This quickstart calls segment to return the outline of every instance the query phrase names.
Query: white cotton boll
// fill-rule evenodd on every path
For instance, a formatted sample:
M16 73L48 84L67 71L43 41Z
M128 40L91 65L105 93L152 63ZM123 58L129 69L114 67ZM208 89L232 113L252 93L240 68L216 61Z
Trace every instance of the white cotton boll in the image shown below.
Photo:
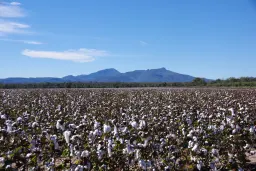
M6 122L7 130L5 130L9 133L13 132L12 131L12 124L8 122L7 124Z
M100 150L102 146L103 145L99 144L98 143L97 150Z
M75 171L83 171L84 169L85 168L81 165L77 165L77 168L76 166Z
M145 147L149 144L147 143L153 138L151 137L147 137L144 142L143 147Z
M15 120L19 123L22 122L23 119L20 117L19 117Z
M185 128L182 128L182 135L185 136L186 135Z
M106 133L107 133L111 132L111 127L108 125L104 124L103 127L103 132Z
M89 157L90 153L88 150L86 150L81 153L81 157Z
M165 171L170 170L170 167L168 166L167 165L164 169Z
M12 168L11 165L8 165L4 168L7 169L11 169Z
M33 122L32 124L32 128L38 127L40 125L36 122Z
M256 153L255 149L254 151L250 151L250 155L255 155Z
M196 152L198 148L198 144L196 143L192 149L192 151Z
M203 161L199 161L197 164L197 169L200 171L201 171L203 163L201 162Z
M97 153L99 161L100 160L103 158L104 152L102 150L98 150Z
M144 120L140 120L139 123L139 129L143 129L146 125L146 122Z
M244 149L249 149L250 147L249 143L248 145L247 143L244 147Z
M76 157L81 158L81 152L77 150L74 151Z
M140 157L140 150L136 149L135 152L135 158L137 161Z
M206 155L207 155L208 152L207 149L203 148L201 150L205 156Z
M7 118L5 114L2 114L0 117L2 120L6 120Z
M136 121L133 121L130 123L132 127L136 129L138 126Z
M63 133L66 143L69 144L70 143L70 139L71 131L66 131Z
M197 142L195 141L197 141L197 137L195 136L193 136L193 141Z
M63 130L65 130L64 126L60 123L61 121L62 120L58 120L56 124L56 128L59 130L65 131Z
M188 148L192 148L194 145L194 143L190 140L188 143Z
M249 130L251 134L255 133L255 129L252 127L251 126Z
M114 132L113 130L114 137L117 137L118 135L118 131L116 126L114 126Z
M100 123L96 121L95 121L94 125L94 129L97 129L100 125Z
M228 157L231 158L235 157L234 156L233 154L229 153L228 152Z
M70 146L70 155L71 157L74 156L74 149L72 143Z
M193 135L190 133L187 135L187 137L192 138Z
M125 126L122 130L122 133L124 133L128 132L128 128L126 127Z
M111 147L109 147L107 148L108 156L109 157L113 156L112 155L112 151Z
M235 130L234 128L232 131L232 134L236 134L237 132L236 128Z
M3 167L5 164L5 158L4 157L0 157L0 167Z
M67 126L71 129L77 129L77 126L74 124L70 124Z
M235 116L235 113L233 108L230 108L229 111L231 111L232 116Z
M230 125L233 130L235 128L235 124L231 123L231 125Z
M212 154L216 156L217 154L218 156L218 150L213 148L211 152L212 152Z
M26 158L30 158L32 155L32 153L28 153L26 156Z
M139 167L141 167L144 171L146 168L146 164L144 160L139 160Z
M224 125L220 125L220 130L223 131L224 129Z

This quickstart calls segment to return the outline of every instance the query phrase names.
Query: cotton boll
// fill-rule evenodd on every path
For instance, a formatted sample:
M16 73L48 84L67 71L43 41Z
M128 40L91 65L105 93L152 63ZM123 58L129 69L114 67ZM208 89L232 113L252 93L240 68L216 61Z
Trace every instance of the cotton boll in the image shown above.
M197 137L195 136L193 136L193 141L197 142L195 141L197 141Z
M97 153L99 161L100 160L103 158L104 152L102 150L98 150Z
M170 167L168 166L167 166L163 169L166 171L170 171Z
M139 167L140 167L144 170L146 170L146 162L143 160L139 160Z
M196 143L192 149L192 151L196 152L198 149L198 144Z
M70 156L73 157L74 155L74 149L72 144L70 144Z
M84 169L85 168L81 165L77 165L77 166L74 171L83 171Z
M60 130L64 131L65 129L63 124L61 120L58 120L56 124L56 128L59 130Z
M217 156L218 154L218 150L213 148L212 151L211 151L214 156Z
M208 152L207 149L203 148L201 150L204 155L207 155Z
M251 126L249 130L251 134L254 134L255 133L255 129L252 127Z
M117 137L118 135L118 131L116 126L114 126L114 132L113 130L114 137Z
M188 148L193 148L194 144L194 142L190 140L188 143Z
M136 121L132 121L131 124L132 127L136 129L138 126Z
M38 127L40 125L36 122L33 122L32 124L32 128Z
M197 169L200 171L201 171L203 165L202 161L199 161L197 164Z
M13 129L12 128L12 122L9 120L7 120L5 124L6 124L7 128L6 132L7 131L9 133L11 133Z
M86 150L81 153L81 157L89 157L90 153L88 150Z
M249 143L248 145L247 143L244 147L244 149L249 149L250 147Z
M26 156L26 158L30 158L32 155L32 153L28 153Z
M100 125L100 123L96 121L95 121L94 125L94 129L97 129Z
M66 131L63 133L66 143L69 144L70 142L71 131Z
M3 167L5 164L5 158L4 157L0 157L0 167Z
M146 122L144 120L140 120L139 123L139 129L143 129L146 125Z
M19 117L16 119L17 123L21 123L23 119L20 117Z
M2 120L6 120L7 118L8 117L4 114L1 114L0 117Z
M72 130L79 128L74 124L69 124L68 127Z
M104 124L103 127L103 132L106 133L107 133L111 132L111 127L108 125Z

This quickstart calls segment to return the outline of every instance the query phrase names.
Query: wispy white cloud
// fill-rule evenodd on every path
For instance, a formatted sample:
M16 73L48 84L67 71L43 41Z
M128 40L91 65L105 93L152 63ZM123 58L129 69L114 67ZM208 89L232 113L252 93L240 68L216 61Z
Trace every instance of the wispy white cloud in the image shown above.
M4 34L2 35L9 34L19 34L30 33L26 30L31 27L30 26L26 24L14 22L3 20L0 19L0 33Z
M11 34L21 34L28 33L27 29L31 27L30 26L26 24L21 23L16 21L15 22L10 20L12 18L16 18L25 17L25 13L23 9L19 6L22 5L18 2L13 2L9 3L5 2L0 2L0 36Z
M10 5L17 6L21 5L21 3L17 2L11 2Z
M22 51L22 54L29 57L34 58L46 58L50 59L67 60L77 62L91 62L95 60L95 57L99 57L108 56L108 52L101 50L94 49L90 49L80 48L82 49L74 50L70 50L61 52L55 51L42 51L32 50L26 49Z
M147 46L149 44L147 42L143 41L139 41L139 44L142 46Z
M4 2L0 2L0 17L5 18L14 18L23 17L25 16L25 12L24 11L20 6L21 4L18 2L14 2L8 3Z
M38 45L44 44L43 43L38 41L24 40L9 39L0 39L1 40L3 41L14 42L27 44Z

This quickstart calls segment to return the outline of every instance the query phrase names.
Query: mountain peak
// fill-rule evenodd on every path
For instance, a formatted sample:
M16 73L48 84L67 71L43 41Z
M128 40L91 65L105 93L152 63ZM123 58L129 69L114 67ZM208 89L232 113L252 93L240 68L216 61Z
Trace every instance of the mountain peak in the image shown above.
M81 75L75 76L69 75L65 77L61 78L16 78L0 79L0 83L28 83L49 82L191 82L195 77L187 75L181 74L171 71L168 70L164 67L160 68L154 69L141 70L137 70L123 73L121 73L117 70L115 68L111 68L105 69L89 74L85 75Z

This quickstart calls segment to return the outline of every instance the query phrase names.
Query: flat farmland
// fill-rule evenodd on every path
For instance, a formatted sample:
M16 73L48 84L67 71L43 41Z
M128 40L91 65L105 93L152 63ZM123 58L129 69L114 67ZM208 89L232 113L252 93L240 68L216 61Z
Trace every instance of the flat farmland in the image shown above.
M256 89L202 88L135 88L129 89L121 88L119 89L34 89L0 90L0 168L12 170L66 170L70 169L78 171L89 170L233 170L252 170L255 164L256 116Z

